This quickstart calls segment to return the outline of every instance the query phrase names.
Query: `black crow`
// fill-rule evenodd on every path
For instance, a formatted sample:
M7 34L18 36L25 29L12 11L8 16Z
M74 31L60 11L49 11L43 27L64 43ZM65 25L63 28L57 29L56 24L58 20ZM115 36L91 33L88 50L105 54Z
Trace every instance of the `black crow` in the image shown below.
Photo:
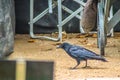
M61 48L65 50L67 54L73 58L77 61L77 65L74 67L72 68L75 69L80 63L80 61L86 61L85 69L87 66L87 60L100 60L104 62L107 62L107 60L101 56L97 54L96 53L84 48L80 46L72 45L68 43L64 42L66 43L63 43L56 48Z

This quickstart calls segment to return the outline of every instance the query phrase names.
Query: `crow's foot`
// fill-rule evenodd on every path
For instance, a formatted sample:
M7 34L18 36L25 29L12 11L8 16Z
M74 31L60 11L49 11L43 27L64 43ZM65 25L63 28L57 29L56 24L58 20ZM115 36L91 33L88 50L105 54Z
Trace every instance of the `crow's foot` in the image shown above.
M70 67L70 69L74 70L75 68L76 70L78 65L77 65L73 67Z
M87 69L91 69L91 67L90 66L86 66L81 68Z

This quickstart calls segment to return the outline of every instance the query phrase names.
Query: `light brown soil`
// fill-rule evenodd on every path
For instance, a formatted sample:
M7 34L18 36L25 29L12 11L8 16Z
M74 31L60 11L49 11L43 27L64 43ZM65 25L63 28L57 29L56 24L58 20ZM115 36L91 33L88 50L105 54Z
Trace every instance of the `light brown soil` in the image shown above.
M9 56L9 59L17 59L21 58L31 60L54 61L55 63L55 68L54 66L55 71L54 72L54 76L55 80L78 80L81 78L86 78L107 77L119 77L120 79L120 38L119 34L116 34L114 38L108 38L106 49L105 51L106 55L105 57L109 62L94 61L89 60L88 62L88 66L89 64L90 68L85 68L87 69L81 68L85 66L85 62L81 62L81 64L75 70L71 70L70 68L76 65L76 61L67 55L64 50L60 49L56 49L56 46L60 43L58 42L51 41L47 40L35 39L30 39L29 35L16 35L15 40L15 44L14 53ZM92 38L96 36L95 35L91 37L86 37L76 34L69 34L69 37L67 34L67 37L64 37L64 41L67 42L71 42L69 43L77 45L82 46L95 52L99 54L99 50L97 47L97 38Z

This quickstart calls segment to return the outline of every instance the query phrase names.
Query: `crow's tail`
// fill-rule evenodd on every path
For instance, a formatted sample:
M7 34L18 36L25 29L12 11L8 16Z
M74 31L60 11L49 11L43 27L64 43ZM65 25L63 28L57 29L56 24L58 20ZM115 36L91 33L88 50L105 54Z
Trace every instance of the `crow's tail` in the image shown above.
M108 62L106 59L102 57L101 61L106 62Z
M98 60L105 62L108 62L104 57L100 56L93 56L89 58L93 59Z
M95 59L100 60L104 62L108 62L104 57L100 56L99 56Z

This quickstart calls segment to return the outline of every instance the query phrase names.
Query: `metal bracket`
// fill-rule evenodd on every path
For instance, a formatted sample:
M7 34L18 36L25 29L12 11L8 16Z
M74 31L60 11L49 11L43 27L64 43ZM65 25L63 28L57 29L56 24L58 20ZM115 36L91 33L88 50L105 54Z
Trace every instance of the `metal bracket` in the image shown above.
M35 18L33 17L34 13L34 0L30 0L30 23L29 21L30 27L30 34L31 38L36 38L47 39L51 40L56 41L62 40L62 25L61 27L62 16L61 3L62 3L61 0L58 0L57 4L58 2L58 14L59 12L58 17L58 25L59 23L58 30L59 30L58 33L59 31L58 38L54 38L46 36L35 36L35 34L33 32L33 24L45 15L49 12L50 9L51 11L51 7L48 8L41 13L37 16ZM54 8L57 6L54 4L51 6ZM51 3L49 0L50 4L51 4Z
M30 34L31 38L36 38L47 39L55 41L62 41L62 26L72 19L74 17L79 18L77 19L81 19L81 16L77 14L79 13L83 10L83 6L85 5L84 1L83 3L82 0L81 1L73 0L82 6L75 11L73 11L69 9L63 5L62 6L62 2L65 0L57 0L57 2L50 0L48 0L48 6L50 6L37 16L36 17L32 16L34 15L34 0L30 0L30 23L29 21L30 27ZM54 12L52 10L56 7L58 7L58 26L57 24L58 30L58 37L56 38L54 38L46 36L36 36L33 32L33 24L43 17L44 16L49 12L50 13ZM71 14L72 15L70 15L66 18L63 20L62 19L62 9Z
M120 21L120 8L111 19L108 23L108 31L109 31L113 28L114 28L116 24Z

